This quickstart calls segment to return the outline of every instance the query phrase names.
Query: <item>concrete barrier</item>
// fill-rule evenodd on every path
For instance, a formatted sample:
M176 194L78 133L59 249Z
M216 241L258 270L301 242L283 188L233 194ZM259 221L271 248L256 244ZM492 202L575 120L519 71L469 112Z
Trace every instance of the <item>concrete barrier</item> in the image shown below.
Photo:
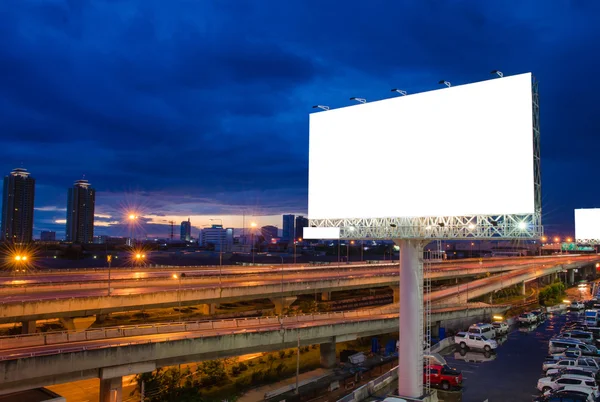
M228 320L226 321L217 321L213 322L213 328L216 329L226 329L235 328L238 326L236 320Z
M85 331L87 341L88 340L95 340L107 338L104 330L100 329L97 330L93 330Z
M44 345L44 337L28 336L30 337L13 337L5 338L0 340L0 347L3 349L10 349L35 346L40 346Z
M45 334L45 342L47 345L54 344L67 343L68 341L68 333L64 332L59 332L61 333L49 333Z
M83 331L79 332L69 332L68 335L68 341L71 342L76 342L83 341L87 340L86 335L86 331Z

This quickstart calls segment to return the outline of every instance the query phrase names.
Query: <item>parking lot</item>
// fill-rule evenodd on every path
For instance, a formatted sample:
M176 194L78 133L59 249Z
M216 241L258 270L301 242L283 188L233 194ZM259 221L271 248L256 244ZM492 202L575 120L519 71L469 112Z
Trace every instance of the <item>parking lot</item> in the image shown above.
M550 314L545 321L536 325L522 327L514 325L508 335L497 340L500 345L496 353L488 353L473 351L462 351L457 347L445 350L443 354L449 366L457 368L462 371L464 383L462 398L462 402L482 402L486 399L490 402L517 401L530 401L540 394L535 387L542 373L541 366L548 353L548 342L551 337L559 333L561 328L568 319L576 319L581 313Z

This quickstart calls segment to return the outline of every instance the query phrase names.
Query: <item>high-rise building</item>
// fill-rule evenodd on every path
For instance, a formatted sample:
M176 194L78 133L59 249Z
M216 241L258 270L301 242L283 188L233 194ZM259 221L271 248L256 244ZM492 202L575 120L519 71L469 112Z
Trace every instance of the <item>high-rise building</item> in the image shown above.
M4 177L4 185L2 211L1 234L1 240L19 243L27 243L32 241L33 225L34 197L35 189L35 180L26 169L20 168L16 168L9 175Z
M56 241L56 232L54 231L41 231L40 240L43 242L52 242Z
M233 243L233 228L225 228L221 225L213 225L209 228L203 229L200 233L199 240L199 244L204 247L213 246L215 251L231 252Z
M94 235L95 190L87 180L76 180L72 188L68 188L66 235L66 241L76 243L92 243Z
M278 228L274 226L270 225L265 226L261 227L261 233L267 242L271 242L273 238L277 238L278 236Z
M295 222L295 239L297 240L303 238L303 228L308 227L309 223L308 219L303 216L297 216Z
M180 233L180 240L188 242L191 240L191 224L190 219L189 217L187 221L183 221L181 222Z
M283 231L282 236L283 240L288 241L293 241L295 233L294 227L295 223L295 215L291 214L286 214L288 215L283 215Z

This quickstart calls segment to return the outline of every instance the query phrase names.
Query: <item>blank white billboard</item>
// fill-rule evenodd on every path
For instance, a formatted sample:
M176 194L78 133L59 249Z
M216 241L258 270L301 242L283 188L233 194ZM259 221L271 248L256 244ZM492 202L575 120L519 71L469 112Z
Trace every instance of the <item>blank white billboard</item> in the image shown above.
M303 238L308 239L340 239L340 228L336 227L303 227Z
M309 174L309 218L313 219L448 216L516 214L531 214L535 212L531 73L459 86L310 114Z
M595 208L593 209L575 209L575 235L576 241L596 240L600 238L600 209Z

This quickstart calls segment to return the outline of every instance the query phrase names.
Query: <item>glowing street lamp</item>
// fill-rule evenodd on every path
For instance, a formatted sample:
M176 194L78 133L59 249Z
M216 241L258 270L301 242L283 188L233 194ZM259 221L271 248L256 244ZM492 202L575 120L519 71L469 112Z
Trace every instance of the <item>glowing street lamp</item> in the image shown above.
M134 232L133 234L135 222L136 221L138 217L136 214L132 213L130 213L127 218L128 218L130 227L130 246L134 247Z
M559 237L554 237L554 242L557 243L561 240L560 239Z

